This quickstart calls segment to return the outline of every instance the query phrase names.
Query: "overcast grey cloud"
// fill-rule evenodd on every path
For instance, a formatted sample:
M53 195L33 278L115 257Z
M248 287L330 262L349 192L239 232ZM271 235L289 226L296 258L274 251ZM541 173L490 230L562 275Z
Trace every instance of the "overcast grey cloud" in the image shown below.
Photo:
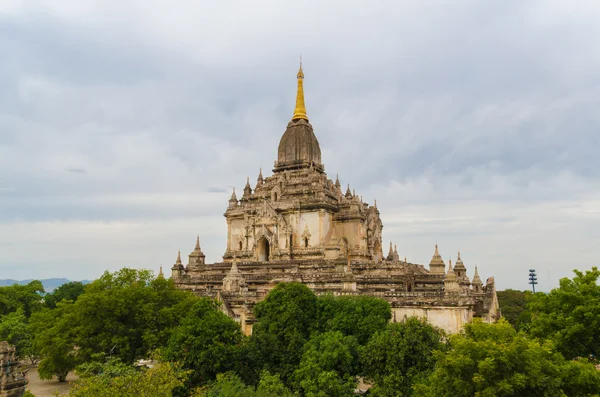
M178 250L191 251L198 233L209 260L216 261L225 250L226 228L223 215L232 186L243 187L247 175L254 184L259 168L270 174L278 142L293 111L299 54L303 54L307 111L321 145L326 170L333 178L336 173L370 204L376 198L384 224L384 234L410 262L428 263L437 240L444 258L455 257L459 248L470 274L477 264L483 277L495 275L499 288L526 288L527 268L538 268L542 289L549 289L573 269L597 266L600 241L600 41L600 3L589 1L364 1L248 2L229 0L215 2L175 1L7 0L0 2L0 278L63 277L88 279L125 265L158 269L159 264L170 267Z

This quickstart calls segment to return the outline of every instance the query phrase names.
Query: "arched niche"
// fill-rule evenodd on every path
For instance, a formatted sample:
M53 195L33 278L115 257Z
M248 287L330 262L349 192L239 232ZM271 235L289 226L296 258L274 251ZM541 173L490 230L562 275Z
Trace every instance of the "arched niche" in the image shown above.
M270 245L268 240L263 236L259 240L257 244L257 257L259 261L268 261L270 256Z

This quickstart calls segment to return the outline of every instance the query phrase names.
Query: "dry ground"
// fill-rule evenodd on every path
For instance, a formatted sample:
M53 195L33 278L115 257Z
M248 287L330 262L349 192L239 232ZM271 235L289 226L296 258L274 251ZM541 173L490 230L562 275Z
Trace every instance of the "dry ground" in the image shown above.
M76 375L74 373L70 373L67 377L67 382L60 383L55 379L49 381L40 379L38 374L37 367L30 367L27 376L29 382L27 388L37 397L54 397L54 392L58 391L61 396L68 394L71 382L77 379Z

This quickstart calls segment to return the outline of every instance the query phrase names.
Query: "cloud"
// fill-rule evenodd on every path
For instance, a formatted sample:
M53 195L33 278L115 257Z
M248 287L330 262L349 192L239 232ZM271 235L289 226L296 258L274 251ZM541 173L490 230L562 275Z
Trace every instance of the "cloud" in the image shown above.
M477 264L484 278L494 273L500 287L526 288L526 269L537 267L542 288L548 289L574 268L588 268L597 263L593 252L598 243L599 173L600 42L599 5L587 2L534 1L392 2L305 2L301 8L280 1L246 2L229 0L209 5L184 0L174 3L127 0L112 4L95 0L58 0L42 5L34 1L3 1L0 5L0 183L0 270L13 279L26 272L47 276L97 277L106 267L170 265L178 248L192 250L195 235L200 234L208 260L217 261L224 251L226 227L222 216L233 185L240 190L249 176L252 184L262 166L264 176L270 173L280 137L292 113L298 55L303 54L308 115L319 139L327 172L349 184L370 203L376 198L384 221L384 239L396 242L402 255L417 263L428 263L436 239L446 257L460 249L467 266Z
M72 173L84 174L86 169L73 167L69 167L64 169L66 170L64 171Z

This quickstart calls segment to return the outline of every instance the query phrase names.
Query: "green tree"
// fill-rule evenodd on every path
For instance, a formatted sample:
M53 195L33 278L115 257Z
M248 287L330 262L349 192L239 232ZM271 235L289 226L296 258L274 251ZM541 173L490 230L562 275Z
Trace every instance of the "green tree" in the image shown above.
M259 370L264 369L273 374L279 374L284 383L288 383L302 356L302 349L314 328L317 314L317 299L314 293L305 285L298 283L280 283L274 289L270 291L266 298L254 307L254 313L258 321L253 328L253 333L246 358L247 362L254 368Z
M195 390L192 395L196 397L293 397L294 395L285 387L280 379L278 375L272 375L265 370L261 375L260 381L256 390L251 386L247 386L238 375L233 372L226 373L217 375L216 381L210 384Z
M189 292L176 289L172 281L159 277L154 279L150 271L126 268L114 273L105 272L103 276L86 287L86 291L71 305L73 334L82 360L89 361L93 354L102 353L119 358L124 362L132 362L136 359L147 357L156 348L166 345L171 333L195 302L199 299Z
M362 358L364 369L365 379L373 383L374 387L370 391L370 396L383 397L411 396L413 384L429 375L433 370L436 360L434 354L436 350L443 351L445 346L441 339L445 336L442 331L413 316L402 323L390 323L385 330L377 332L363 349Z
M209 385L196 389L192 395L194 397L257 397L253 387L245 385L244 383L238 375L232 372L217 375L216 381Z
M8 341L10 344L15 346L17 355L21 358L28 357L32 354L32 343L31 336L25 315L24 314L23 309L19 308L18 310L0 317L0 340Z
M525 330L527 329L531 319L531 314L527 307L533 296L533 294L529 291L522 291L510 289L502 291L498 291L497 295L502 316L517 330Z
M85 287L84 283L77 281L69 282L62 285L57 288L51 293L46 294L44 297L44 302L46 307L51 308L55 308L57 303L63 300L75 301L80 295L84 293Z
M191 379L191 387L204 384L215 379L217 374L233 370L237 365L239 358L239 347L243 339L243 335L238 324L220 311L218 305L213 301L207 298L202 298L191 307L188 315L183 320L180 326L176 328L169 340L164 354L168 360L181 362L184 368L192 370Z
M600 353L600 287L598 283L600 272L598 268L594 267L584 273L574 269L576 275L573 279L565 278L561 279L559 288L554 289L548 294L536 294L529 306L532 314L532 321L530 327L530 333L534 336L552 339L561 353L568 358L592 356L597 357Z
M326 295L317 298L317 324L316 328L321 332L332 331L340 331L345 335L354 335L361 345L365 344L373 334L384 329L391 318L391 308L389 303L382 299L366 296L349 296L335 297L331 295Z
M42 306L44 290L42 283L37 280L35 280L25 285L21 285L15 284L11 286L0 287L0 315L6 315L21 309L28 320L32 313L40 309Z
M352 396L357 385L357 377L359 370L359 345L354 336L344 336L339 330L315 335L306 343L300 364L294 374L294 379L297 389L302 391L303 395L307 397L339 397Z
M546 397L573 396L590 396L600 393L600 376L594 366L586 362L568 361L554 349L550 341L541 341L529 338L522 333L518 334L506 320L502 319L497 324L486 324L478 321L465 325L465 333L450 336L450 349L447 353L437 352L438 360L432 374L425 380L415 386L416 396L451 396L455 397L490 396L542 396Z
M278 375L272 375L267 371L263 371L260 378L256 391L256 397L293 397L293 393L285 386Z
M135 270L126 268L114 273L105 272L102 277L88 285L84 293L78 297L76 301L64 300L58 303L55 309L48 309L35 313L32 317L32 335L34 335L34 346L40 353L42 360L40 367L45 369L41 376L51 376L52 372L61 378L76 364L94 360L95 356L99 354L120 358L123 362L130 363L136 359L148 357L155 349L166 345L172 332L199 298L188 292L176 289L172 281L159 277L154 279L151 272L144 270Z
M69 394L70 397L112 397L116 396L125 397L171 397L174 389L182 385L186 379L187 373L181 369L179 365L172 363L159 363L150 368L137 368L122 363L117 360L112 359L104 363L95 363L89 366L78 367L77 371L79 378L74 384Z
M69 372L74 369L77 364L77 353L75 347L73 329L73 316L71 312L71 305L67 304L59 303L55 309L51 310L47 309L33 314L30 320L30 331L34 337L32 345L33 350L39 353L42 358L38 368L38 372L41 379L51 379L55 375L60 382L64 382Z

